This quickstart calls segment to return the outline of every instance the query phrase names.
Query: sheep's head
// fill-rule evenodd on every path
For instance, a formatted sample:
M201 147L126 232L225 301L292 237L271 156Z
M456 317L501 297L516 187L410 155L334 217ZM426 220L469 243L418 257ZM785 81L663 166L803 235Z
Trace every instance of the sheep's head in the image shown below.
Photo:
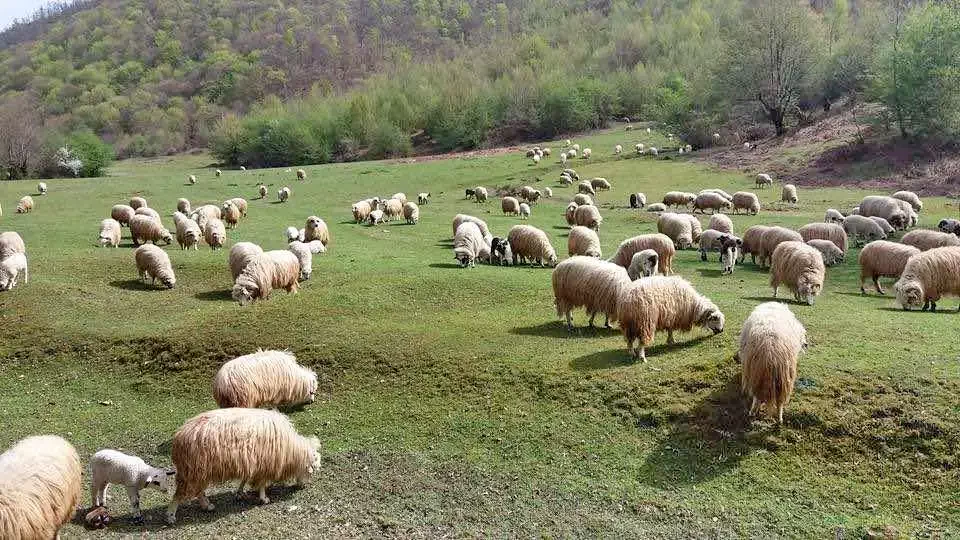
M801 276L799 280L796 293L799 300L803 301L809 305L814 305L816 297L820 294L823 285L818 281L814 281L805 276Z
M112 240L109 238L104 237L100 237L99 239L99 243L101 247L104 247L108 245L112 245Z
M306 222L306 228L312 230L320 228L320 218L315 216L310 216Z
M232 298L242 306L245 306L253 301L256 291L252 288L239 284L235 284L231 294Z
M176 481L175 471L156 468L154 468L146 479L145 483L145 487L155 488L167 493L168 493L174 489Z
M161 283L166 287L170 289L174 288L176 281L175 277L171 275L172 276L164 277L160 278Z
M472 263L474 258L473 254L468 249L464 248L456 248L454 251L454 257L459 263L461 267L466 267Z
M714 336L724 331L725 318L722 312L718 309L714 307L706 311L701 321L702 325L713 332Z
M924 291L922 285L916 280L910 279L908 280L900 280L895 284L895 288L897 301L906 310L922 307L925 301Z
M555 267L558 261L558 259L555 253L553 252L552 252L547 255L546 259L547 265L551 267Z
M171 244L173 240L173 236L171 234L169 230L164 229L162 232L161 230L160 239L167 245Z
M677 244L678 249L686 249L690 247L693 242L692 238L692 234L688 233L684 233L679 235L676 241L676 246Z

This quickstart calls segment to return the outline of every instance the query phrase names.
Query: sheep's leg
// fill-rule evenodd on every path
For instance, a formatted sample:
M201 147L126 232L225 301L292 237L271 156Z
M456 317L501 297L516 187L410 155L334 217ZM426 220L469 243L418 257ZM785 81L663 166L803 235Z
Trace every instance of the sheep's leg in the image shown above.
M774 285L773 288L773 298L777 298L778 294L778 285Z
M748 413L748 417L751 417L755 415L758 409L759 405L759 403L755 396L754 398L753 396L752 400Z
M127 489L129 499L131 507L134 511L134 521L139 522L143 521L143 517L140 508L140 504L139 489L135 486L128 486Z
M215 509L215 505L212 504L204 493L200 494L197 499L197 500L200 507L205 511L212 511Z
M783 424L783 412L784 408L781 404L778 408L778 424L781 425Z
M609 314L605 314L605 320L604 327L608 329L612 328L611 327L609 320Z
M568 332L572 332L574 328L572 321L571 311L567 311L565 314L566 327L567 327Z
M640 345L639 349L639 353L638 351L637 358L642 362L646 362L645 351L645 347Z
M29 271L27 267L24 267L24 271L23 269L24 275L24 282L25 284L29 283Z
M246 484L246 480L245 479L241 479L240 483L236 492L236 499L240 500L244 498L244 488Z
M667 341L666 343L670 345L674 344L675 342L673 334L673 330L668 330L668 336Z
M165 519L167 523L173 525L176 521L176 514L178 506L178 501L175 499L168 504L166 512Z
M94 506L106 506L106 492L109 484L105 482L101 483L96 483L91 486L91 492Z
M269 498L266 493L267 483L263 483L258 487L259 495L259 499L262 504L268 504L271 502Z
M588 325L590 328L594 328L594 321L596 313L591 313L590 316Z

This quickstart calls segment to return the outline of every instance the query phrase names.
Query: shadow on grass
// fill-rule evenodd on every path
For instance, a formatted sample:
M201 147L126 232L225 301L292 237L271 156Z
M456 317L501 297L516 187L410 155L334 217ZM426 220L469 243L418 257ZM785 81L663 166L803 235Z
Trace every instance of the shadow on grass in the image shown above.
M116 280L109 283L110 286L121 289L133 291L160 290L160 287L155 287L138 279L132 279L128 280Z
M845 296L858 298L878 300L895 300L895 297L891 295L879 295L874 292L869 292L865 295L858 292L842 292L830 293Z
M615 328L606 328L602 327L603 315L598 313L597 317L598 325L591 328L588 326L575 326L572 332L568 332L567 328L564 322L559 320L548 322L533 326L523 327L514 327L508 331L512 334L517 335L560 338L603 338L615 336L620 334L619 330Z
M743 300L763 302L778 302L791 305L800 306L805 306L810 307L804 302L799 302L794 299L781 296L777 298L772 296L764 297L755 296L753 297L742 297Z
M449 269L458 269L462 268L460 264L454 263L432 263L428 266L432 268Z
M919 309L905 310L901 307L882 307L877 309L884 311L900 313L905 315L909 314L913 314L918 316L923 315L954 314L960 313L956 307L950 307L944 308L939 305L938 304L936 312L927 311L923 311Z
M208 291L198 293L194 295L195 298L202 301L228 301L232 302L233 300L231 295L232 291L231 289Z
M715 269L699 269L698 271L702 277L721 277L724 275L721 270Z
M553 229L559 230L563 230L567 231L571 229L571 226L563 226L555 225L554 224Z
M275 200L277 201L273 201L269 204L284 204L284 201L283 201Z
M581 371L604 369L637 363L629 354L624 344L616 349L589 354L573 360L570 365L574 370ZM675 350L681 350L696 345L705 340L710 339L711 335L703 334L688 340L683 340L682 334L675 334L680 340L673 344L664 343L646 348L645 352L649 363L655 357L663 353ZM621 333L617 330L616 334Z

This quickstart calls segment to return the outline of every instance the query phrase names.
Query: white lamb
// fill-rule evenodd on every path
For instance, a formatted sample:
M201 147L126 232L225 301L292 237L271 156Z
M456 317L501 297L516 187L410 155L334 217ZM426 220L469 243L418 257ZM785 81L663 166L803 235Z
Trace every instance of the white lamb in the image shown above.
M126 487L131 506L134 511L136 521L142 521L142 516L139 504L140 490L146 487L155 488L167 492L175 485L175 472L170 470L150 466L139 457L125 454L116 450L106 449L97 452L90 458L92 506L97 507L106 505L106 492L109 484L118 484Z
M0 291L12 290L17 284L18 277L22 272L24 284L29 282L29 275L26 256L24 253L14 253L0 261Z

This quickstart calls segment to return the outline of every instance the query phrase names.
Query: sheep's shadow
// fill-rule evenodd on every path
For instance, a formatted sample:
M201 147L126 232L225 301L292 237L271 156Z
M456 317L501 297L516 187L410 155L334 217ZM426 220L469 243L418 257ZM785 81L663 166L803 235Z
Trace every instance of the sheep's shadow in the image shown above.
M226 186L231 187L239 187L239 184L235 183L227 183Z
M721 270L715 269L697 269L701 276L706 277L721 277L725 275Z
M231 295L232 291L231 289L225 289L223 290L217 290L200 292L194 295L195 298L202 301L234 301Z
M836 292L830 294L835 294L843 296L847 296L857 298L869 299L876 300L886 300L890 301L895 300L894 296L890 295L880 295L875 292L869 292L866 294L862 294L858 292Z
M358 223L354 220L343 220L345 221L338 222L338 224L345 225L351 225L356 224Z
M554 224L553 229L557 230L561 230L568 231L572 228L569 226L565 226L555 225Z
M148 282L146 283L138 279L131 279L129 280L116 280L109 283L110 286L120 289L132 291L139 291L168 290L164 287L156 286Z
M452 263L432 263L428 266L431 268L448 269L457 269L464 268L460 264Z
M778 297L770 296L760 297L762 296L742 297L743 301L744 300L763 302L778 302L798 306L808 306L808 304L804 302L799 302L794 299L782 296Z
M612 368L636 363L629 353L625 345L616 349L592 353L573 360L570 365L574 370L583 371ZM712 337L711 335L703 334L688 340L679 340L672 344L664 343L648 347L644 350L649 364L655 357L663 353L675 350L680 350L694 346Z
M905 310L900 307L884 307L878 308L879 310L899 313L905 315L913 314L913 315L917 316L925 314L933 315L944 314L960 314L960 311L953 307L945 308L938 306L936 311L923 311L918 308L909 310Z
M568 331L565 322L558 320L544 323L532 326L511 328L509 332L515 335L574 339L581 338L585 338L589 339L609 337L619 335L620 331L615 328L606 328L602 326L603 314L598 314L597 319L600 325L595 326L592 328L588 326L575 326L572 331Z
M280 204L284 204L284 201L282 201L276 200L278 201L273 201L268 204L275 204L273 205Z

